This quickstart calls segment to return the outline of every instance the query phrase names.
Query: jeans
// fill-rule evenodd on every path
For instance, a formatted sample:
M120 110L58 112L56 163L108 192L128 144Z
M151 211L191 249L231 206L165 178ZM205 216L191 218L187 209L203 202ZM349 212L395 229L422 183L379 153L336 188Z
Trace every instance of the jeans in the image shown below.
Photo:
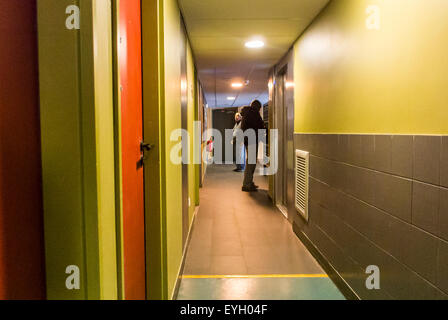
M239 145L241 146L236 146L236 165L238 170L244 171L246 166L246 150L244 144Z
M248 188L252 187L254 183L253 180L253 179L257 164L255 163L253 164L249 162L251 161L247 161L246 167L245 169L244 176L243 187ZM258 153L258 143L255 149L256 153L255 155L259 154ZM249 154L249 149L247 145L245 147L247 152L245 153ZM257 156L255 156L255 159L257 159Z

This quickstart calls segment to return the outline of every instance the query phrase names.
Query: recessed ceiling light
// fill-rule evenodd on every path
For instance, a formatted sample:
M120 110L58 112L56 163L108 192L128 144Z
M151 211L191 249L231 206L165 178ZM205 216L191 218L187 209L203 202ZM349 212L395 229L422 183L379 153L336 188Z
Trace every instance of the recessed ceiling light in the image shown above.
M264 47L265 43L263 41L259 40L252 40L247 42L246 41L245 47L253 49L260 48Z
M233 83L230 85L234 88L242 88L243 86L243 84L238 82L234 83Z
M227 97L227 100L231 101L229 100L234 100L237 98L235 97Z

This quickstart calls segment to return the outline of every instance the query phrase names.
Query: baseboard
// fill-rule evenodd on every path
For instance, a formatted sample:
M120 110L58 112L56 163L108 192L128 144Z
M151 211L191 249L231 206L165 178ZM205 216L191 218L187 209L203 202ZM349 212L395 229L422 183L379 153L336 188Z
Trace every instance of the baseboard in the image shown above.
M293 222L293 230L294 232L309 251L318 262L347 300L361 300L359 297L350 286L337 271L333 266L325 257L321 252L312 242L305 233L303 233L297 225Z
M199 210L199 206L198 205L195 209L195 210L189 231L187 236L187 240L184 248L182 257L181 264L179 268L178 274L174 288L173 292L171 296L171 300L176 300L178 295L179 289L180 287L181 277L183 273L185 265L185 260L188 250L189 245L191 240L191 236L193 231L196 219L197 214Z

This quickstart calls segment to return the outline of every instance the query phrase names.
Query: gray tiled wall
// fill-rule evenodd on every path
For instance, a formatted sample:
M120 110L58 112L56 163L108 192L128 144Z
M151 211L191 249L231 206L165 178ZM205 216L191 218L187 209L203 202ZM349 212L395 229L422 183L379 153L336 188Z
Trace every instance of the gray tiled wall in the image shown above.
M294 219L296 232L303 232L324 257L362 299L448 299L448 136L362 135L294 134L295 149L310 151L310 220L307 224L297 214ZM367 290L365 286L366 275L365 270L368 265L377 265L381 271L381 290Z

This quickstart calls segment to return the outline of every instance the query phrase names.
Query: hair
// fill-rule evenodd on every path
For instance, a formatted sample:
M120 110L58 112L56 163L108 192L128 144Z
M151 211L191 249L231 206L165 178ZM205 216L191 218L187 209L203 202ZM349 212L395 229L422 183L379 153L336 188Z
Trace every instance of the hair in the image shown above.
M262 107L262 105L260 101L259 100L255 100L251 103L251 107L253 108L257 108L255 109L260 110Z

